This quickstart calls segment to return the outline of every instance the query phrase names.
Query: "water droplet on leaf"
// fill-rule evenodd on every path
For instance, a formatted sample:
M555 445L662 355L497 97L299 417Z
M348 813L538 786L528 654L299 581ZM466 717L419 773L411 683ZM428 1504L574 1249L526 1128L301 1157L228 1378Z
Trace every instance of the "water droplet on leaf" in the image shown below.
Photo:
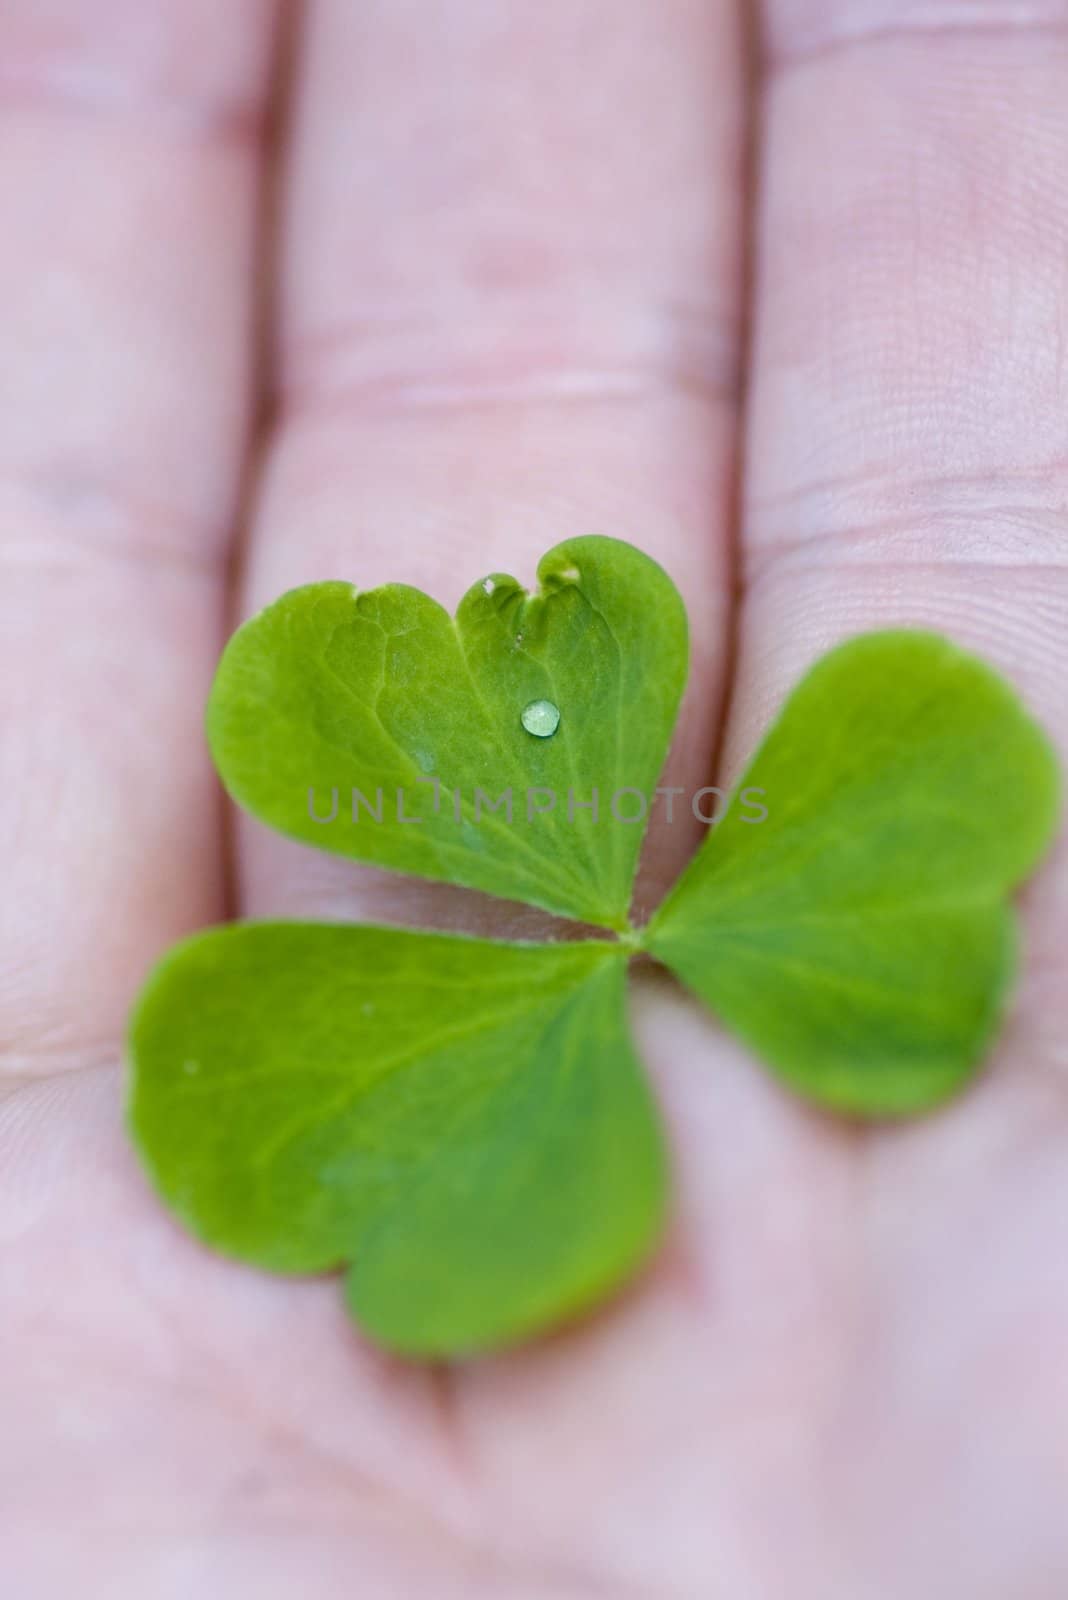
M526 706L521 715L522 725L527 732L538 738L549 738L556 732L561 719L560 709L551 701L541 699L532 702Z

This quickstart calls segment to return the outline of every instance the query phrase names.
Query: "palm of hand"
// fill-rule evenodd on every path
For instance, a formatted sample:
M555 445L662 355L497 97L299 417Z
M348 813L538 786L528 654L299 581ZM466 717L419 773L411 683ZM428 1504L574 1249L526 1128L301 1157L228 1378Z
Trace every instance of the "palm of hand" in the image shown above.
M322 862L249 828L239 834L231 873L197 723L224 626L225 558L249 446L251 264L262 149L247 114L269 54L266 3L232 7L205 53L208 4L162 1L97 33L71 12L50 31L22 0L4 14L14 139L0 169L14 244L0 286L17 315L5 371L0 620L0 846L7 883L0 919L0 1553L16 1594L240 1595L777 1597L1059 1597L1068 1578L1064 1504L1068 1298L1058 1264L1068 1188L1062 1084L1065 1002L1055 976L1068 920L1068 885L1056 861L1029 897L1027 977L989 1075L963 1102L911 1128L857 1131L812 1116L787 1098L673 986L646 972L636 983L635 1017L677 1152L678 1218L658 1265L618 1303L556 1340L467 1370L403 1368L360 1343L331 1284L273 1281L209 1257L175 1229L147 1191L121 1131L121 1018L147 962L183 930L226 914L339 915L516 929L523 915ZM669 566L699 623L693 686L672 769L678 783L706 781L727 674L735 376L741 357L743 72L732 6L518 8L509 30L474 3L439 37L398 8L321 0L309 20L286 191L278 319L280 423L272 431L237 603L243 610L317 576L411 580L449 600L479 570L525 569L574 525L633 539ZM1032 7L1036 27L892 35L892 7L778 2L768 7L768 47L780 60L766 88L733 688L720 767L733 768L797 669L841 633L897 621L939 626L1010 671L1040 717L1062 738L1066 603L1057 551L1065 407L1053 328L1063 328L1061 161L1068 134L1056 5ZM651 904L694 841L679 828L654 839L642 895ZM985 120L983 85L994 61L1014 115Z

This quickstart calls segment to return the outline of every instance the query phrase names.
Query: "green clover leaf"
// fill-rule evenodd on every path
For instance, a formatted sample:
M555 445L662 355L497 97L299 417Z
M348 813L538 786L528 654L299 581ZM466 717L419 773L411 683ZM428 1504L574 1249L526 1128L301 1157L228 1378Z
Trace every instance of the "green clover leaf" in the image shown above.
M1005 896L1032 870L1052 837L1058 810L1058 773L1052 749L1003 681L981 662L932 633L889 631L854 638L822 658L794 691L739 784L767 795L768 819L755 827L733 806L685 872L648 929L648 946L780 1075L808 1097L841 1111L874 1117L922 1110L947 1097L971 1073L993 1036L1010 985L1015 954L1014 921Z
M414 875L475 888L610 929L625 930L643 829L634 825L605 826L601 811L622 788L651 792L664 762L687 673L687 626L682 600L662 569L634 548L603 538L583 538L554 548L538 566L540 591L531 597L508 575L495 574L472 587L454 618L419 590L394 584L359 595L344 583L322 583L288 593L238 632L223 656L209 705L209 738L217 768L234 800L274 828L320 848ZM550 737L539 737L524 725L524 713L544 705L559 714Z
M605 929L605 937L534 945L362 926L259 923L207 932L172 950L149 980L131 1022L130 1130L160 1195L194 1233L218 1250L282 1273L346 1269L349 1306L378 1344L414 1356L458 1355L504 1346L581 1312L628 1278L655 1245L667 1205L663 1135L624 1019L628 958L642 949L668 967L802 1096L865 1117L920 1111L943 1099L975 1071L1003 1013L1013 972L1014 921L1007 897L1036 864L1057 826L1058 774L1048 743L1006 685L984 664L932 634L889 631L853 639L816 664L787 702L698 854L647 928L632 929L628 914L646 814L625 822L613 802L624 792L648 800L660 774L686 676L687 638L683 605L665 573L636 549L604 538L564 543L543 560L534 597L501 574L475 585L453 619L425 594L395 585L362 595L338 582L293 591L237 632L220 665L207 717L214 760L232 796L265 822L322 850L528 902Z
M315 1272L351 1263L349 1301L366 1330L387 1346L410 1353L471 1351L511 1340L592 1303L633 1269L654 1243L664 1210L665 1166L659 1128L624 1018L626 959L622 946L602 942L514 944L366 926L264 923L232 926L194 937L167 956L145 992L133 1025L133 1053L140 1065L131 1105L132 1124L164 1199L198 1235L222 1250L276 1271Z

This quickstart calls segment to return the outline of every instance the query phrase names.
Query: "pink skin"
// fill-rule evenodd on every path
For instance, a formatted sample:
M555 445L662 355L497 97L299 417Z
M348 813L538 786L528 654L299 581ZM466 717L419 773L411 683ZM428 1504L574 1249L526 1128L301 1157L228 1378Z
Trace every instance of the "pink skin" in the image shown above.
M282 32L267 0L0 0L0 418L0 1576L17 1600L82 1594L116 1600L412 1600L1062 1600L1068 1589L1068 1136L1068 864L1056 856L1026 896L1028 959L1012 1020L981 1085L941 1115L895 1130L852 1130L801 1109L667 980L636 978L634 1017L674 1138L679 1206L671 1239L645 1279L588 1323L519 1353L465 1368L415 1369L377 1355L347 1325L334 1284L275 1281L206 1255L151 1198L121 1131L123 1015L150 962L179 935L228 913L376 916L515 932L530 916L333 864L224 817L199 733L202 703L228 625L290 584L325 577L416 582L452 603L469 580L500 567L529 578L541 550L572 533L618 534L659 556L684 590L696 631L694 678L672 768L677 783L734 773L781 694L809 660L842 635L890 622L939 626L1007 671L1061 743L1068 744L1068 606L1064 546L1068 429L1068 9L1063 0L770 0L758 40L727 0L316 0ZM653 838L640 899L651 906L693 842L680 827ZM269 118L273 63L289 77L286 121Z

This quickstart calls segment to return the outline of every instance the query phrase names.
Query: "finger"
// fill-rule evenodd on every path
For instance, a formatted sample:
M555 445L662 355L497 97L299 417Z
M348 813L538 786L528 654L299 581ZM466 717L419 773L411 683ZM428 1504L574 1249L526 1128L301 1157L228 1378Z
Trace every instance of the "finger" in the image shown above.
M1068 739L1068 578L1065 559L1064 487L1068 424L1065 364L1068 119L1068 13L1062 3L998 6L859 4L773 1L767 11L769 64L745 527L747 595L741 620L742 657L729 743L735 766L784 691L813 657L844 634L887 625L921 625L944 631L1006 672L1063 747ZM1042 1031L1060 1008L1055 902L1064 907L1064 865L1045 878L1033 926L1028 995L1050 1005L1025 1008Z
M934 627L976 650L1010 677L1064 749L1067 737L1068 602L1064 518L1068 425L1064 357L1068 220L1068 10L1062 1L768 0L767 86L745 511L746 589L728 762L736 769L784 692L813 657L843 635L890 624ZM824 1451L826 1503L845 1508L849 1568L883 1573L887 1592L909 1593L937 1571L939 1592L1020 1585L1045 1537L1038 1509L983 1523L987 1506L1007 1504L1063 1424L1051 1385L1030 1381L1043 1362L1033 1331L1059 1323L1048 1289L1064 1169L1064 935L1068 885L1063 847L1028 897L1026 964L1012 1017L984 1082L942 1114L856 1140L834 1306L850 1341L836 1352L835 1439L852 1411L858 1436L878 1443L852 1452L844 1475ZM937 1436L944 1479L962 1485L955 1517L931 1519L914 1468ZM956 1427L972 1391L1012 1412L988 1450ZM878 1336L857 1341L856 1307ZM890 1530L915 1529L904 1545Z
M76 0L3 0L0 4L0 301L6 322L0 376L0 856L0 1071L27 1072L90 1059L112 1050L132 990L152 954L179 932L220 910L216 807L200 731L202 704L223 621L223 577L248 431L254 226L272 15L271 0L241 0L220 10L202 0L109 0L87 7Z
M318 0L312 5L286 219L287 244L281 358L281 428L272 453L246 594L251 609L298 582L344 576L366 587L391 578L416 584L450 605L481 573L509 569L529 581L538 555L570 534L600 532L631 540L659 559L698 602L690 717L675 758L688 777L706 770L726 632L726 548L738 335L738 248L743 128L737 11L731 0L673 0L655 9L635 0L591 0L549 9L529 1L503 9L489 0L440 11L394 0ZM417 920L467 918L470 908L448 910L424 886L380 881L249 830L244 837L245 903L255 913L359 909ZM664 839L661 876L691 845L679 826Z

